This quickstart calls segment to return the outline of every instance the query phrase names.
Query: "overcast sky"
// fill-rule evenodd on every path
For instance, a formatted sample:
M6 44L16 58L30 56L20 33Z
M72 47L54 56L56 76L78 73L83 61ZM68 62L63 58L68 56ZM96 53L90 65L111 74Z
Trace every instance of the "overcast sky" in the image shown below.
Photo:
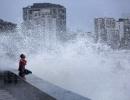
M130 14L130 0L0 0L0 18L2 18L2 19L16 23L18 23L22 22L22 8L37 2L42 2L42 3L46 2L60 4L66 7L67 9L67 27L72 30L78 30L89 31L93 31L93 26L94 18L97 17L113 17L117 18L122 16L122 14L126 13Z

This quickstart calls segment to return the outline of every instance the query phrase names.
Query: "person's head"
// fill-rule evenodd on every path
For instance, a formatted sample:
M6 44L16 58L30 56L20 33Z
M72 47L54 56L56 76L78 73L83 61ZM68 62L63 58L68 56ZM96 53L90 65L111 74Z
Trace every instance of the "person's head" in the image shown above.
M20 58L25 59L26 57L23 53L22 55L21 53Z

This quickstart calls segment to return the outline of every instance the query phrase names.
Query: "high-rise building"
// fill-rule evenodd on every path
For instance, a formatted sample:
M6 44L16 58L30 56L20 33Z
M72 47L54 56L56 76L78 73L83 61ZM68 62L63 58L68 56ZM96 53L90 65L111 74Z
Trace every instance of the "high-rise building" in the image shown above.
M30 6L23 8L23 21L24 19L23 25L26 27L23 27L27 30L30 30L39 31L44 33L44 38L48 40L49 38L49 41L53 41L54 37L55 39L64 40L65 35L66 31L66 8L64 6L56 4L46 3L35 3L31 6Z
M113 48L128 49L130 49L130 19L128 18L121 18L117 21L113 18L96 18L95 21L95 27L96 41L99 42L105 43L109 45Z
M108 40L107 36L108 38L109 33L115 29L115 19L113 18L96 18L95 21L95 27L96 41L101 42L105 42L106 44Z
M119 33L116 29L115 31L116 24L116 20L113 18L96 18L95 21L95 34L96 38L95 36L96 42L106 43L106 44L111 46L111 47L115 49L119 47L120 43L119 38L120 38Z
M120 37L120 42L121 40L124 36L124 23L123 19L118 19L120 20L116 21L116 29L119 33Z
M117 30L111 30L107 32L107 43L111 48L115 49L119 49L120 45L120 38L119 31Z
M120 35L121 47L122 48L126 49L130 49L130 19L128 19L120 18L116 23L116 30L118 30Z

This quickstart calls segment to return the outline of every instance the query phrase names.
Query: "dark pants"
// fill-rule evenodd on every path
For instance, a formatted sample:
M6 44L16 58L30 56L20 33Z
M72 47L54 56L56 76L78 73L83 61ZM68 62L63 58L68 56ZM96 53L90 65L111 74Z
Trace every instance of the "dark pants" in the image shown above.
M32 73L32 72L27 69L20 69L19 72L19 76L24 77L24 76Z

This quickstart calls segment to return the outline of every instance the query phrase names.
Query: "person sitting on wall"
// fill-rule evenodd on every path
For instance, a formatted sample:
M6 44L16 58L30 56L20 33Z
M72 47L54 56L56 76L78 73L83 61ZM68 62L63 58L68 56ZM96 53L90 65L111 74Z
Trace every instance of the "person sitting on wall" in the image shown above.
M19 69L19 76L24 77L26 73L27 74L32 73L32 72L26 69L25 68L25 67L27 63L26 58L25 60L26 56L23 54L21 54L20 57L19 66L18 71Z

